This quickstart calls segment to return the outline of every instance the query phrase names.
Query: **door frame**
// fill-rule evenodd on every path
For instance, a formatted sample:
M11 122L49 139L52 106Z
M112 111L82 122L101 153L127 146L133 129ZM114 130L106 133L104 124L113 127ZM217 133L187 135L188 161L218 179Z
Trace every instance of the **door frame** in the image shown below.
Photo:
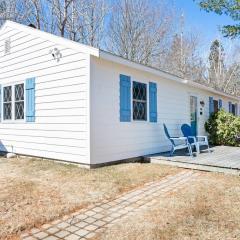
M190 92L188 95L189 111L189 122L191 127L191 97L195 97L196 99L196 135L198 134L199 130L199 102L198 104L199 98L199 94L194 93Z

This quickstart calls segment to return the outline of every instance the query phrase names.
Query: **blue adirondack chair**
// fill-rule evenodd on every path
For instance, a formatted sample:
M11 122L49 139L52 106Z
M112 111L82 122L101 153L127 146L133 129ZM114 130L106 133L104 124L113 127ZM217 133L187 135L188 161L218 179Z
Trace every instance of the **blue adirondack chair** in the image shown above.
M208 152L210 152L208 140L208 137L206 136L198 136L194 135L192 130L191 126L187 124L183 124L181 127L182 132L184 137L186 137L188 138L188 142L190 143L192 147L195 147L198 154L200 153L200 147L203 146L207 146Z
M164 130L166 136L169 140L171 142L172 148L170 152L170 155L171 157L176 150L185 149L187 148L189 152L189 155L192 156L193 156L191 146L188 141L188 138L186 137L171 137L165 124L163 124Z

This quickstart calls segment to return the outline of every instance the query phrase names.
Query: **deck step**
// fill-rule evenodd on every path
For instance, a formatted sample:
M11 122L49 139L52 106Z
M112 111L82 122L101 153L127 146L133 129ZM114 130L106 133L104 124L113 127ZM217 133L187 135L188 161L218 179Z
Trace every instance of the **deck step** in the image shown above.
M200 170L202 171L215 172L230 174L236 175L240 176L240 169L236 168L227 167L223 166L211 165L198 163L186 162L170 160L165 160L159 157L156 157L146 156L145 159L146 160L152 163L156 164L160 164L174 166L187 169Z

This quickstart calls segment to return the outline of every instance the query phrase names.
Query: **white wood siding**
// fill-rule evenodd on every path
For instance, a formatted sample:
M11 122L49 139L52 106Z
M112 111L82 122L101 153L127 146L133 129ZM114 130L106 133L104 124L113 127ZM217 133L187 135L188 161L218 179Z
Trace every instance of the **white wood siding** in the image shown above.
M17 121L7 122L1 121L0 126L0 149L10 151L12 150L17 153L82 163L90 164L89 151L89 69L90 56L82 52L79 46L79 51L71 49L65 45L56 44L52 41L35 36L13 28L7 27L0 37L0 84L14 84L20 82L24 82L26 78L36 77L36 121L32 123ZM55 61L49 51L56 47L59 49L63 56L59 62ZM9 38L11 42L11 53L5 56L4 53L4 41Z
M172 136L178 136L182 134L180 128L183 123L190 123L190 95L194 95L198 97L198 104L202 99L205 103L203 110L203 115L200 115L200 106L198 106L198 134L202 135L205 134L204 125L209 116L209 96L213 96L215 100L221 98L223 101L223 107L228 111L228 99L212 94L206 91L197 89L174 81L159 78L154 75L127 67L111 62L91 57L91 85L90 89L91 97L91 125L90 129L91 141L91 163L94 164L136 157L149 154L166 151L170 149L170 145L168 140L165 136L163 129L163 122L167 125L169 131ZM119 111L119 74L131 75L131 81L135 80L143 83L156 82L157 88L158 123L149 123L149 115L147 122L132 121L130 122L120 122Z

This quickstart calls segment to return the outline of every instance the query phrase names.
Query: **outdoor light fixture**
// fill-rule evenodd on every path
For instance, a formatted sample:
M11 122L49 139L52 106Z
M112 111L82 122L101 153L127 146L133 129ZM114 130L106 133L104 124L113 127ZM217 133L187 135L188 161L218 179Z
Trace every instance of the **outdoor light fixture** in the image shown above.
M62 57L62 54L58 48L53 48L55 49L50 50L50 53L54 59L54 61L55 59L58 63Z
M200 102L201 107L204 107L205 103L203 100L201 101Z

